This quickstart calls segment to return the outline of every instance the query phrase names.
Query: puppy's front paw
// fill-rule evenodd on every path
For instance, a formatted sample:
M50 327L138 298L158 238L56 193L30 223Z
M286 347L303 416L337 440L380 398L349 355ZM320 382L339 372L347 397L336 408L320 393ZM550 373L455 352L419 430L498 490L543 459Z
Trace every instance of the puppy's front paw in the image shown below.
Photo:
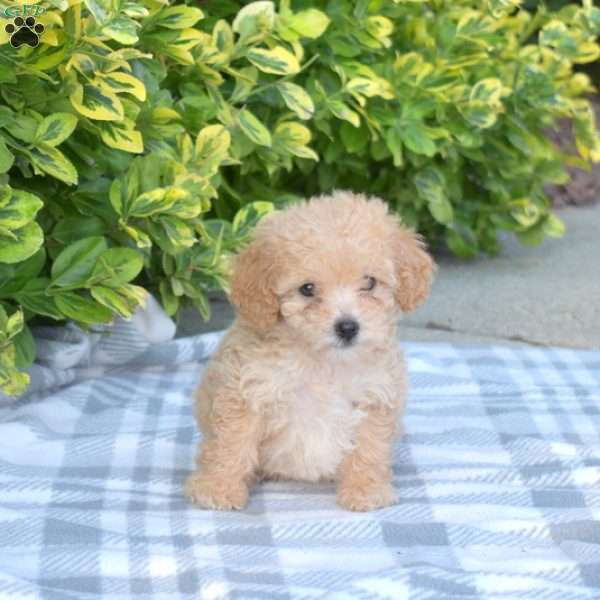
M243 482L232 481L222 478L206 476L201 473L195 472L187 480L185 486L185 495L191 502L205 509L220 510L238 510L244 508L248 501L248 486Z
M392 505L396 503L397 499L393 486L387 483L364 485L355 485L347 483L341 484L337 493L337 501L340 506L348 510L361 512L368 511Z

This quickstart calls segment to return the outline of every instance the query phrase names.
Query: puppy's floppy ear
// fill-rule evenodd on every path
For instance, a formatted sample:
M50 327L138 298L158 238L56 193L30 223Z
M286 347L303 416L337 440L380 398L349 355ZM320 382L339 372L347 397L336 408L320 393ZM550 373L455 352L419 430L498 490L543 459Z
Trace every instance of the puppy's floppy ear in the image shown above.
M418 307L428 296L436 266L431 257L427 252L422 238L413 232L395 222L391 242L396 279L395 298L402 311L406 313L411 311Z
M254 241L234 259L230 298L241 318L259 330L267 330L277 322L279 312L279 300L274 291L275 278L278 260L273 246L268 240L259 238Z

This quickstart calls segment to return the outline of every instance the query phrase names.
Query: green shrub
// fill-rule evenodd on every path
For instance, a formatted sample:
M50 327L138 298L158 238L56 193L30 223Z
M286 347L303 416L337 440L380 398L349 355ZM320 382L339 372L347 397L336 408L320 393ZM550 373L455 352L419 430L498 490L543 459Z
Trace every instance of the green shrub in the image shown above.
M230 0L201 4L162 0L52 0L39 20L46 26L39 47L11 47L2 22L0 44L0 387L12 395L25 389L28 377L20 371L32 362L36 350L27 324L33 319L72 319L85 326L110 321L115 315L130 316L148 290L158 295L169 314L175 315L184 300L208 315L207 291L225 288L229 254L245 243L256 220L267 211L300 197L336 187L379 193L412 226L464 257L497 250L497 229L513 230L526 243L561 233L562 225L550 212L543 185L566 180L563 165L600 159L600 144L589 104L581 96L593 89L587 76L573 71L573 65L597 60L600 13L589 1L551 13L542 8L534 15L518 8L518 0L347 1L279 3L260 1L243 6ZM563 156L546 140L544 132L562 117L572 118L579 156Z

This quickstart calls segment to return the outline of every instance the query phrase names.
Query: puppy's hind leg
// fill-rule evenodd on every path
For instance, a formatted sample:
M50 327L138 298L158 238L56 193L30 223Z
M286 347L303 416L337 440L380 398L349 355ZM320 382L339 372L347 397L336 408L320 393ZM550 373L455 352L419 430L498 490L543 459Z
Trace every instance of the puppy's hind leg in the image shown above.
M188 479L185 486L185 493L190 501L204 508L218 510L242 509L247 503L249 491L248 487L254 476L258 461L259 415L250 411L239 399L219 398L213 405L213 409L210 419L210 434L201 443L197 460L198 468Z
M379 405L366 408L367 414L360 423L355 446L343 460L338 473L337 503L344 508L355 511L366 511L394 504L396 500L392 482L391 458L393 441L395 437L397 410Z

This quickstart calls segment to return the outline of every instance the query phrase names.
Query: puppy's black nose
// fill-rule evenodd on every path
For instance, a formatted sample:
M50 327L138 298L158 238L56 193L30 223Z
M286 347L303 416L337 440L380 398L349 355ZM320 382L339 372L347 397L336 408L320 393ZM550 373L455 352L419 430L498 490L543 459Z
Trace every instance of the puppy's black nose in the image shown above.
M360 328L359 324L356 320L349 318L343 318L335 322L334 329L337 336L342 340L347 343L351 341L355 338L358 333Z

